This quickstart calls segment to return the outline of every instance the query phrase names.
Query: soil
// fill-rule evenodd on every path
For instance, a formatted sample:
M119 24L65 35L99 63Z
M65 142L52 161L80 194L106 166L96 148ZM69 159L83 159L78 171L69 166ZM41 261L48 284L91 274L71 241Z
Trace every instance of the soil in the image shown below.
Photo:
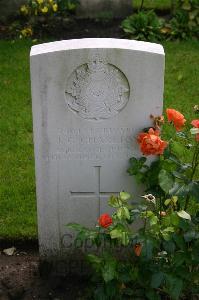
M45 24L38 24L37 28L35 28L34 33L33 40L36 39L43 41L48 40L77 39L80 38L125 38L124 33L121 28L121 20L117 19L109 20L105 20L101 21L96 19L95 20L91 19L77 19L74 18L67 20L66 24L59 25L53 24L49 26L45 26ZM0 39L8 39L8 40L16 38L16 32L13 28L10 32L11 24L6 24L0 23Z
M79 300L87 299L83 297L85 287L88 285L85 278L76 275L48 272L48 269L44 270L45 265L42 272L40 259L37 246L33 245L30 250L29 246L23 249L20 245L12 256L7 256L1 252L0 257L0 300L39 300Z

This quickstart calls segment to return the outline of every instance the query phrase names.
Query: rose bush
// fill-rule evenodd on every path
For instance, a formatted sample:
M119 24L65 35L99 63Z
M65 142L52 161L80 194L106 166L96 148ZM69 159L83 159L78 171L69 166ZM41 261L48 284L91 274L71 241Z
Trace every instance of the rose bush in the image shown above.
M198 175L199 157L199 119L195 119L190 122L186 121L181 113L173 109L167 109L167 115L168 123L172 122L174 126L171 136L166 142L160 136L160 129L165 119L161 116L151 116L153 123L145 132L138 133L137 140L141 151L145 156L139 158L131 157L128 172L130 176L134 176L137 182L146 185L145 194L139 199L135 199L138 204L132 204L131 200L132 196L125 192L120 192L118 196L111 196L108 203L114 210L112 216L106 213L102 214L98 219L98 223L94 229L88 229L78 224L68 224L69 227L78 231L77 238L83 241L89 239L93 245L99 247L97 253L87 253L87 258L94 270L91 280L94 287L87 299L119 300L126 299L196 299L199 292L199 183ZM149 155L156 155L157 159L150 164L146 161ZM140 226L139 230L134 230L133 223L139 221Z

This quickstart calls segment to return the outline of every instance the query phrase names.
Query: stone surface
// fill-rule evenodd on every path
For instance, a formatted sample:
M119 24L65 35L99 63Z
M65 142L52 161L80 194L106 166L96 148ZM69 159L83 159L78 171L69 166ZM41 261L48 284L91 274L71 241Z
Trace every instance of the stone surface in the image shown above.
M14 255L14 253L16 250L16 248L15 247L11 247L11 248L4 249L3 252L4 254L10 256Z
M68 222L77 222L87 226L94 225L99 215L109 211L106 201L110 195L118 193L122 190L128 191L134 195L134 201L139 200L138 196L142 194L133 179L127 175L128 160L132 155L141 156L135 139L137 134L142 128L150 126L149 114L157 115L162 113L164 66L164 52L161 45L135 41L111 39L81 39L55 42L33 46L31 52L31 74L34 138L36 169L37 203L40 250L41 255L53 255L58 256L71 248L71 237L65 226Z

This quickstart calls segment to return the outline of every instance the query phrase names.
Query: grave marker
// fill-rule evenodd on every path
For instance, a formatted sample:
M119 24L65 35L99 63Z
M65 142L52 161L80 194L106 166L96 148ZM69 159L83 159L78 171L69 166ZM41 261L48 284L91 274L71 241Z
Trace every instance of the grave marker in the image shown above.
M135 195L134 200L139 200L136 196L142 195L132 178L126 172L128 165L128 159L132 156L141 156L135 139L137 134L144 127L148 127L150 123L149 114L159 115L162 111L163 84L164 72L164 52L161 45L127 40L107 39L81 39L55 42L33 46L31 52L31 77L36 174L38 223L39 231L40 254L48 256L60 256L64 248L61 242L66 230L65 225L70 222L77 222L87 226L94 225L99 215L109 211L106 200L112 193L116 194L123 190L127 191Z

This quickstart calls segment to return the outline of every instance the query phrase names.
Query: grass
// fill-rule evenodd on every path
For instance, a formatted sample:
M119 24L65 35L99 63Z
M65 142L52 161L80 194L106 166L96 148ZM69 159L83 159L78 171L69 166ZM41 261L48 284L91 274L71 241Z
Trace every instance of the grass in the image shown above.
M0 195L0 237L34 237L37 235L36 230L36 215L35 194L33 149L32 132L31 103L30 91L29 68L29 56L30 42L20 41L16 43L1 41L0 46L0 63L1 67L0 72L0 90L1 98L0 107L1 113L0 128L2 145L0 158L1 162L1 167L0 176L1 180Z
M0 238L34 238L37 236L36 215L36 202L35 189L32 129L31 104L30 88L29 69L29 53L31 41L18 41L14 42L4 41L0 41L0 100L1 117L0 124L1 139L2 143L0 157L0 176L1 180L0 185ZM187 119L193 119L193 114L192 107L198 103L199 86L198 84L199 72L197 64L199 57L199 44L193 41L176 43L172 42L165 42L164 44L166 55L165 94L165 101L164 106L174 108L184 113Z
M171 8L172 4L172 0L144 0L144 3L143 8L148 9L165 10L169 10ZM142 0L133 0L133 8L138 9L140 8Z

